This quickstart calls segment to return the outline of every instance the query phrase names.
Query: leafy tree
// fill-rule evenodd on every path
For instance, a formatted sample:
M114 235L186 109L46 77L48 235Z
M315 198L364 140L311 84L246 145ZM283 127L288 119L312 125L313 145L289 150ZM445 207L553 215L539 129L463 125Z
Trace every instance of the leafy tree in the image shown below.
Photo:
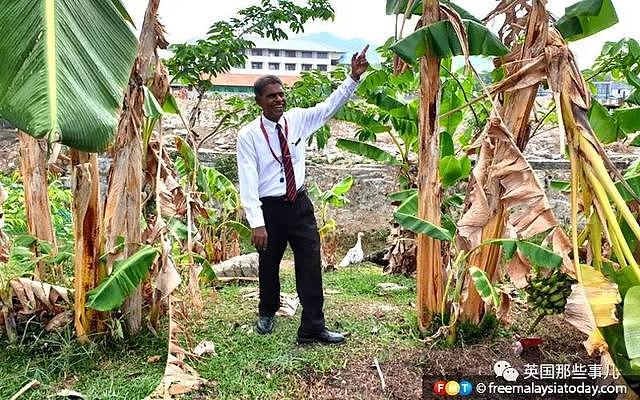
M174 52L174 56L165 62L174 79L196 90L198 94L198 101L189 118L190 129L194 125L203 96L214 86L210 79L228 71L233 67L242 67L247 59L246 52L255 45L248 37L252 35L269 38L276 41L288 38L285 28L297 34L304 30L304 24L310 20L332 20L334 16L333 8L328 0L308 0L304 6L299 6L288 0L262 0L260 6L251 6L239 11L238 16L226 21L218 21L210 27L207 38L199 40L194 44L185 43L172 45L170 49Z

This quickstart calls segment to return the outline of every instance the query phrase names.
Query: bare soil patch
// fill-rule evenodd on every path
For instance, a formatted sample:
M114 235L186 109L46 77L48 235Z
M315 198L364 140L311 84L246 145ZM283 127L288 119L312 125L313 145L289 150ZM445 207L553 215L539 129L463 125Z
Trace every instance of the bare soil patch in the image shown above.
M453 348L444 348L441 342L425 342L424 350L420 351L413 349L389 349L384 359L379 361L387 387L384 391L376 369L372 364L372 360L361 358L346 359L342 369L323 375L310 375L299 377L300 398L317 399L441 399L432 392L432 386L438 380L458 380L462 377L471 377L480 375L489 377L494 376L493 367L496 361L505 360L522 373L526 364L579 364L588 365L600 363L600 357L592 357L587 354L582 343L587 337L569 325L559 316L546 317L537 329L537 334L545 340L540 347L526 350L519 356L514 353L514 343L518 335L525 331L533 321L533 314L528 312L525 305L517 304L512 309L510 317L515 321L512 325L499 327L492 336L486 337L473 344L465 344L463 337L460 345ZM613 379L598 381L597 384L613 384ZM561 400L566 397L547 397L545 399ZM601 400L616 397L594 397Z

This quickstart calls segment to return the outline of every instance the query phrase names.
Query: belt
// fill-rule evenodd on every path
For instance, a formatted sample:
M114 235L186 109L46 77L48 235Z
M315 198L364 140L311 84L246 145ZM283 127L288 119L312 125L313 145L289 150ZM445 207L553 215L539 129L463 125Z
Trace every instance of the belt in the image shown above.
M259 198L260 201L265 202L288 202L288 199L286 195L281 195L283 196L267 196ZM305 195L306 195L306 188L307 187L303 186L301 188L297 190L297 196L299 197Z

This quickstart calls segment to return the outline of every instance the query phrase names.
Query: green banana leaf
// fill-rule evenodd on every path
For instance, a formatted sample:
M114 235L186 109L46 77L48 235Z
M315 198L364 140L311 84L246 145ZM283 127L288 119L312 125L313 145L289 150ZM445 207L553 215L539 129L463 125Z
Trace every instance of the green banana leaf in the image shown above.
M232 220L228 220L221 224L217 229L221 229L227 227L231 228L237 232L240 237L244 240L249 241L251 240L251 229L242 223L237 221Z
M627 294L628 290L635 286L640 286L640 281L630 265L616 270L610 262L606 262L602 264L602 273L610 280L614 282L618 285L618 290L620 295L623 299Z
M588 114L590 124L599 139L606 144L614 142L618 140L626 138L628 134L634 133L640 131L640 107L627 107L618 109L611 112L594 99ZM630 145L636 146L640 144L640 140L636 136Z
M159 103L151 91L145 86L143 89L144 93L144 100L143 107L144 115L148 118L156 119L160 117L165 114L163 108Z
M640 357L640 286L634 286L628 290L624 298L623 315L623 322L624 338L627 351L628 357L632 359Z
M121 0L112 0L113 3L116 8L120 13L123 19L130 23L135 29L135 25L133 21L133 20L127 11Z
M352 176L348 176L342 180L334 185L330 190L331 193L337 196L340 196L346 193L352 188L354 181L354 180Z
M628 107L626 108L620 108L612 112L613 116L618 123L620 128L622 132L627 133L632 133L640 131L640 107Z
M165 114L177 115L181 115L180 109L175 98L171 93L167 93L163 105L162 103L162 108Z
M199 254L195 253L190 253L193 255L194 261L202 267L202 269L199 276L203 281L207 282L211 282L217 280L217 276L211 264L206 258Z
M412 188L408 189L397 192L392 193L388 195L388 198L393 202L398 202L396 201L402 202L404 201L411 196L416 194L418 189Z
M491 283L487 276L485 272L478 268L473 266L469 267L469 273L476 289L483 301L487 303L492 303L497 308L500 304L500 296L497 291Z
M392 45L391 50L409 64L415 64L420 57L427 55L442 59L457 55L463 55L460 43L453 27L449 21L440 21L421 28ZM469 51L470 55L501 56L506 55L509 51L500 40L500 39L484 26L474 21L463 20L467 32Z
M440 178L443 185L446 188L451 186L460 180L466 178L471 174L472 166L470 159L466 155L459 159L452 155L440 158L439 167Z
M390 165L399 165L401 163L395 156L373 145L359 141L344 139L338 139L336 145L340 149L383 163Z
M239 206L239 197L238 192L235 186L224 174L212 167L200 167L198 173L203 176L204 187L197 188L206 194L206 199L216 199L225 209L234 210Z
M612 143L625 136L621 136L620 128L615 118L611 116L608 110L597 101L594 99L591 107L588 113L590 124L594 132L600 141L606 144Z
M47 137L50 142L59 141L70 147L89 152L100 152L106 148L114 135L118 122L117 115L120 108L137 48L137 40L123 16L120 1L83 0L69 1L39 0L15 0L4 2L0 10L0 99L0 116L19 129L37 138Z
M88 300L87 307L100 311L108 311L113 310L121 306L125 300L139 285L159 253L157 249L147 245L143 247L134 254L125 260L117 261L113 272L97 287L88 292Z
M451 241L453 238L451 233L447 230L428 221L421 219L416 216L418 212L418 193L415 193L407 198L398 208L394 214L395 220L403 227L413 232L426 235L438 240L447 241Z
M582 0L570 6L565 9L565 15L556 22L556 27L558 30L567 41L575 41L590 36L614 25L618 22L618 17L611 0Z
M533 264L540 267L552 268L558 268L562 262L562 257L551 250L531 242L525 240L509 239L492 239L484 242L482 244L495 244L503 246L504 255L507 260L512 259L516 249L527 259Z
M321 200L330 204L335 207L341 207L351 202L344 196L352 187L354 182L353 177L349 176L337 183L330 189L321 194Z

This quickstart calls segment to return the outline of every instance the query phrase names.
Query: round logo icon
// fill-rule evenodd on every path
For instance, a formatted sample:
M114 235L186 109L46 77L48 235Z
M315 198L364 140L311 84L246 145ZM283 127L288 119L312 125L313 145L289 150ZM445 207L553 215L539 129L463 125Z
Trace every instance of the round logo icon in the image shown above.
M467 396L471 395L473 386L472 385L469 381L463 380L459 382L460 389L458 393L462 396Z
M447 382L443 380L438 380L440 381L436 381L433 385L433 393L442 396L446 395L445 386L446 388Z
M460 391L460 385L455 381L450 381L446 383L445 389L446 393L451 396L457 395Z

